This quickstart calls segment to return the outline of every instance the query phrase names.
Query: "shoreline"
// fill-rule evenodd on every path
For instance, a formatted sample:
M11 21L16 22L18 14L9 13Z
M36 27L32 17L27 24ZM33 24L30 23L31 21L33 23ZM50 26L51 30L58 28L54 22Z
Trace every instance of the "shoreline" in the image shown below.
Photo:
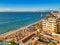
M37 23L43 21L41 20L43 19L39 20L31 24L25 26L18 29L14 30L1 34L0 35L4 36L7 35L14 33L22 29L28 28L28 27L33 25Z

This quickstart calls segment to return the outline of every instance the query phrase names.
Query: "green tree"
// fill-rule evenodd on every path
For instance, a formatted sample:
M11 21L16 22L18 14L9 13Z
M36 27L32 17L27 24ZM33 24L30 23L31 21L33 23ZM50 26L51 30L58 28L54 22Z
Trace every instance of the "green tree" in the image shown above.
M49 42L48 45L55 45L55 43L51 42Z
M15 45L16 43L14 41L10 41L11 45Z
M34 26L33 29L34 30L36 31L37 30Z

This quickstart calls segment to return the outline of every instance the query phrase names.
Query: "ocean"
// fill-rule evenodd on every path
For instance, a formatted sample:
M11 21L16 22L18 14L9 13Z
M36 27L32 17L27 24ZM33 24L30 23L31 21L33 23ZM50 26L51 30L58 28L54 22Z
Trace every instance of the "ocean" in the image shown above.
M15 30L28 25L40 20L41 19L45 17L46 17L49 12L0 12L0 34L2 34L9 31ZM41 16L42 14L42 18Z

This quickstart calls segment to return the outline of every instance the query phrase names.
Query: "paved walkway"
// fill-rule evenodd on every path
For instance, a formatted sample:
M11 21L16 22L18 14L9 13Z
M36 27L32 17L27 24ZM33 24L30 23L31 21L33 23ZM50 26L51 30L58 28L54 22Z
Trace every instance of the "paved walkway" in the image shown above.
M37 32L33 32L31 33L20 40L18 41L23 41L24 40L30 36L36 33Z

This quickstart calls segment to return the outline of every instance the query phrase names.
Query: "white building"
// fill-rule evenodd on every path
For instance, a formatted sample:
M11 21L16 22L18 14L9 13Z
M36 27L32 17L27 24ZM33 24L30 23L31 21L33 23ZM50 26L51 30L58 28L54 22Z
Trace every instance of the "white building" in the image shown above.
M54 17L50 17L48 18L43 20L42 23L42 27L43 31L46 31L57 32L57 25L56 18Z

